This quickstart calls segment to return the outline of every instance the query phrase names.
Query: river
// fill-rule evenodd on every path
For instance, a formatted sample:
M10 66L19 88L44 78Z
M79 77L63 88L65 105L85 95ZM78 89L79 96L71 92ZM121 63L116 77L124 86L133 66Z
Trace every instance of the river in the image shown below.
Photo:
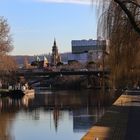
M49 91L36 91L35 96L25 96L22 98L13 99L9 97L0 98L0 140L80 140L82 136L86 133L89 128L95 124L102 116L105 112L107 108L111 105L115 97L113 93L107 92L103 93L99 90L77 90Z

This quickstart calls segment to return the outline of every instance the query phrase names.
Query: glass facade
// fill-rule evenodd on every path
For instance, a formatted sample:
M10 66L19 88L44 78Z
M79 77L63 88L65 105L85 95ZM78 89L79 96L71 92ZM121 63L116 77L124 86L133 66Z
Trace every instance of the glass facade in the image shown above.
M106 46L106 42L107 41L103 40L98 41L100 40L95 40L89 39L91 40L72 40L71 45L72 43L72 53L84 53L88 52L92 50L102 50L103 46Z

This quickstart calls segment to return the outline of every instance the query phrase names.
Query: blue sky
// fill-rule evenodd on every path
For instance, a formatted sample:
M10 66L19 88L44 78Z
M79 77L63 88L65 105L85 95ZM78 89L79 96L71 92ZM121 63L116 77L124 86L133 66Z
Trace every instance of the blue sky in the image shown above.
M90 38L96 39L96 24L97 22L95 9L96 5L92 5L90 0L0 0L0 16L4 16L8 20L8 24L9 24L11 28L11 32L13 39L14 49L11 54L14 55L34 55L50 53L52 48L53 42L55 36L58 46L59 52L71 52L71 40L82 39L92 39Z

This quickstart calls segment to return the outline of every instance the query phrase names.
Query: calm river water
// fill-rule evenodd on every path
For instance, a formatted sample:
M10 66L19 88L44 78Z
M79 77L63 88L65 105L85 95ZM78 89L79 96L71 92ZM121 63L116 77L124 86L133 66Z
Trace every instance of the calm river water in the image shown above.
M97 120L101 118L101 117L105 112L106 108L111 105L113 98L114 100L114 95L110 93L104 93L104 95L101 91L87 90L77 91L36 91L35 95L30 97L25 96L21 99L13 99L9 97L4 98L0 98L0 140L80 140L82 136L86 133L89 128L94 125Z

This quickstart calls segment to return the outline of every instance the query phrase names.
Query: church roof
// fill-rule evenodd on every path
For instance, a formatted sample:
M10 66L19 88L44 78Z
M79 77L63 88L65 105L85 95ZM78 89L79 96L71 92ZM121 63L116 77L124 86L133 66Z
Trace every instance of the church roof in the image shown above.
M54 45L52 46L56 46L56 39L54 37Z
M49 63L47 58L44 56L43 61L47 63Z

